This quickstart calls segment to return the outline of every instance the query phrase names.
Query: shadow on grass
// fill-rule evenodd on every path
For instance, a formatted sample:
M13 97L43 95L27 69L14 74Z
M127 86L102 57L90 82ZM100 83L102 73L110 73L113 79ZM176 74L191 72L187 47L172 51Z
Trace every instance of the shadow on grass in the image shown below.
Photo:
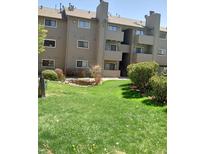
M139 98L147 97L149 96L145 94L143 95L139 92L141 91L132 90L131 88L132 84L124 84L119 86L122 90L123 99L124 98L128 99ZM165 106L165 104L163 103L157 103L156 101L149 98L145 99L142 101L143 104L151 106Z
M132 98L142 98L142 96L139 91L135 91L131 89L131 84L125 84L118 86L121 87L122 91L123 98L131 99Z
M142 103L143 103L147 105L154 106L162 106L162 107L167 105L164 103L159 103L154 100L152 100L148 98L148 99L143 100ZM165 112L166 112L166 111L165 110Z

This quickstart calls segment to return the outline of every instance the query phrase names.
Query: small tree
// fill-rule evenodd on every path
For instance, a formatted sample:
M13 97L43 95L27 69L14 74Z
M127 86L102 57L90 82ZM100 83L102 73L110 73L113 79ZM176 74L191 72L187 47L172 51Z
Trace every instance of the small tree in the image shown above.
M39 24L38 27L38 52L39 54L44 52L45 50L44 43L44 39L45 39L47 35L47 31L44 26Z
M96 78L95 79L95 84L97 84L98 85L101 81L102 75L101 74L102 70L101 72L101 67L98 65L94 65L96 66L92 66L92 68L90 70L92 77Z

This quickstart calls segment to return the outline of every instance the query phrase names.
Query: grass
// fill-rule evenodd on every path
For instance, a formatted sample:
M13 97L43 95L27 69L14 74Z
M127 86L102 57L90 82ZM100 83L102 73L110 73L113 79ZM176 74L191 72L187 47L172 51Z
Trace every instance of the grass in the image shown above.
M103 154L108 153L119 154L123 153L130 154L162 154L166 153L166 136L167 130L166 123L167 115L165 106L154 106L146 97L142 97L137 93L129 90L130 82L129 80L125 80L121 81L106 81L100 86L84 88L85 87L73 87L56 82L48 82L47 93L47 97L43 99L39 99L39 154Z

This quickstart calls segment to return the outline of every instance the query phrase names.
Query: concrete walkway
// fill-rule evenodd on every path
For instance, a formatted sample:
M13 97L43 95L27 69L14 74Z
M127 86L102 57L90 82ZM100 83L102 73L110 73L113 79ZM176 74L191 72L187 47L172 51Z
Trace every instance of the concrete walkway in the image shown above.
M127 80L130 78L124 77L118 77L120 78L114 77L104 77L103 76L102 81L113 80ZM69 81L70 80L74 80L78 79L83 80L89 80L94 78L67 78L65 79Z

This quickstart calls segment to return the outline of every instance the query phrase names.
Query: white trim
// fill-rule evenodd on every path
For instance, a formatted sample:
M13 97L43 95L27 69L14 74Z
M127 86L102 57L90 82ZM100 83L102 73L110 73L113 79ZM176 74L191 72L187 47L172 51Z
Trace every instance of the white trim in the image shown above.
M77 48L84 49L89 49L89 42L88 40L77 40ZM87 42L88 44L88 48L82 47L78 47L78 41L80 41Z
M41 67L48 68L55 68L55 60L53 59L41 59ZM49 66L43 66L42 63L43 65L43 60L47 60L52 61L54 62L54 66L53 67Z
M78 68L88 68L88 60L76 60L76 64L75 67ZM87 67L83 67L82 65L82 67L78 67L77 65L77 61L82 61L83 63L83 61L87 63Z
M55 46L54 47L46 46L44 47L49 48L56 48L56 40L54 39L44 39L45 42L45 40L54 41L55 42Z
M56 19L48 18L44 18L44 26L50 28L57 28L57 21ZM55 27L51 26L47 26L45 23L46 19L51 20L52 20L56 21L56 26Z
M167 50L165 49L159 49L158 51L158 55L166 55L167 54ZM161 54L161 51L165 52L163 53L165 54Z
M82 19L78 19L78 28L85 29L91 29L91 22L87 20ZM89 27L80 27L80 21L88 22L89 23Z

